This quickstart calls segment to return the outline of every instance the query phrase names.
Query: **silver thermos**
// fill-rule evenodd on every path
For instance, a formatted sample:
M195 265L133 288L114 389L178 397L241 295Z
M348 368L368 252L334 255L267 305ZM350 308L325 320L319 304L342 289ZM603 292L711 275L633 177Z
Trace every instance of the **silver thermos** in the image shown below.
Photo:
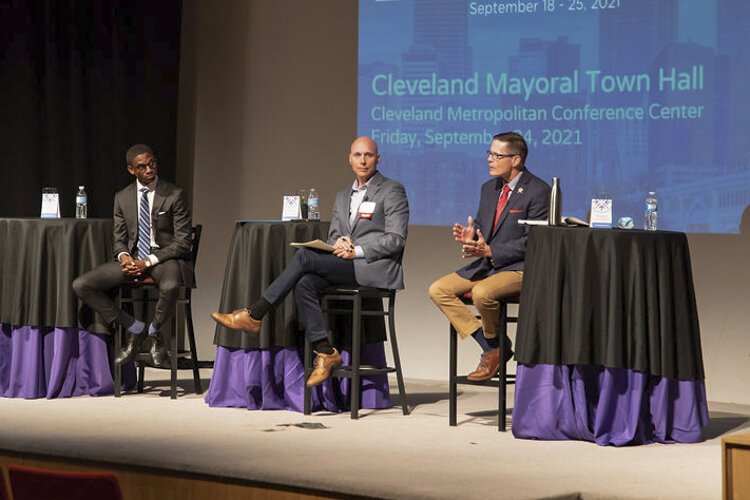
M552 185L549 196L548 226L561 226L561 221L562 193L561 194L559 179L558 177L552 177Z

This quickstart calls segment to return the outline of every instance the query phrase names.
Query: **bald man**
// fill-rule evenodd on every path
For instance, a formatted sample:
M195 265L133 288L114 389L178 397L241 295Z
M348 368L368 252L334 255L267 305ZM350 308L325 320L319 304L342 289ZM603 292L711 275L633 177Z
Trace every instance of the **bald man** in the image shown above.
M401 184L385 177L376 170L380 157L376 143L368 137L358 137L351 145L348 160L355 177L352 185L337 193L327 242L335 248L331 253L303 248L297 251L291 263L263 293L261 299L249 308L236 310L225 314L216 312L211 315L217 322L232 330L240 330L253 334L259 333L264 315L281 302L293 288L299 319L316 354L313 371L306 383L309 388L318 385L329 377L332 370L343 363L338 350L330 344L326 319L321 307L321 298L325 289L333 285L359 285L390 289L403 289L402 256L406 241L409 211L405 190Z

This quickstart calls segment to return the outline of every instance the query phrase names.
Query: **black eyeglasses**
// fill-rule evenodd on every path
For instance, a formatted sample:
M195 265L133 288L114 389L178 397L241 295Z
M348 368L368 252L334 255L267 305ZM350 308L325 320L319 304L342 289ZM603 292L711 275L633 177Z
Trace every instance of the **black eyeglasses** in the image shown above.
M148 163L135 165L133 168L140 172L146 171L147 168L156 169L157 167L157 163L156 159L151 159Z
M495 153L487 149L486 153L488 157L492 157L495 160L499 160L505 158L513 157L516 156L520 156L517 154L505 154Z

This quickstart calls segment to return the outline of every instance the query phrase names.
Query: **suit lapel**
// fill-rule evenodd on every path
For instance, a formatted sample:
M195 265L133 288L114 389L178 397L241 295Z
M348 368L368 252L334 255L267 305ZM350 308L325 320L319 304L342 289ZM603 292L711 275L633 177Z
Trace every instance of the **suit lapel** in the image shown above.
M363 201L373 201L375 196L378 191L383 180L383 177L378 171L372 178L370 182L367 187ZM351 232L354 233L356 227L359 221L358 214L355 214L354 220L351 226ZM348 206L346 212L348 214Z
M151 215L152 227L154 224L154 222L160 210L164 204L169 193L169 187L166 182L159 180L156 187L153 201L151 209Z
M530 178L530 175L522 175L518 182L503 210L496 226L493 231L493 236L495 235L506 219L511 210L523 205L525 196L524 197L525 191L524 187ZM499 192L502 186L501 185L496 198L496 204L499 197Z
M137 233L138 221L138 201L139 193L137 193L137 182L132 182L123 193L123 212L128 230L128 235L131 241L135 241Z

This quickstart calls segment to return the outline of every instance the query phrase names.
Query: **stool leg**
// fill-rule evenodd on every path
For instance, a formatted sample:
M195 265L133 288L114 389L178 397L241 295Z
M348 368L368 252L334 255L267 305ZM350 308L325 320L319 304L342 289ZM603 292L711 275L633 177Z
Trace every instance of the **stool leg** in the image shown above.
M137 393L143 393L144 391L145 368L144 364L140 362L138 362L138 372L137 389Z
M357 294L353 298L352 322L353 330L351 352L351 385L350 389L351 393L350 403L351 419L358 419L358 414L360 402L360 363L362 343L361 338L362 321L361 296Z
M451 323L450 325L449 332L449 426L457 426L457 341L457 332Z
M195 389L197 394L202 394L203 391L199 369L197 352L194 331L194 327L192 315L192 310L191 293L190 289L186 289L186 303L184 304L187 327L188 338L193 368L192 367Z
M312 370L312 347L310 342L305 337L304 348L304 376L303 381L304 407L303 411L305 415L311 415L311 389L307 386L306 382Z
M114 363L114 360L117 356L122 344L122 326L117 326L115 329L113 344L113 356L112 361L114 380L114 396L119 398L121 395L122 375L121 366Z
M505 340L507 333L507 304L503 301L500 302L500 325L498 335L500 354L499 389L499 407L498 430L502 432L506 432L506 411L507 407L506 394L506 381L507 369L505 361Z
M395 324L395 293L392 292L389 296L388 314L389 326L389 332L397 379L403 415L408 415L409 411L406 396L405 388L397 340Z
M170 352L171 356L170 365L170 399L177 399L177 381L178 353L177 322L175 317L171 338L171 348Z

